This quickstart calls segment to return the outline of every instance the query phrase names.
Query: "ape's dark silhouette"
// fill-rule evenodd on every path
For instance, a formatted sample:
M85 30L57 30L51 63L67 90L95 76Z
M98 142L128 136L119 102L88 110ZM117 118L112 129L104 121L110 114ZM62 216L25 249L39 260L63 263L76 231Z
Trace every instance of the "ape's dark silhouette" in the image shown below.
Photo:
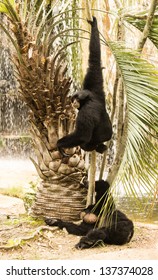
M98 243L102 242L106 244L111 244L122 245L129 242L133 236L134 230L134 226L132 221L128 219L126 215L120 211L115 209L115 206L112 195L109 191L109 185L107 181L99 180L101 181L96 181L95 185L96 197L96 201L95 205L91 205L83 211L82 216L83 220L79 226L75 224L70 222L64 222L61 220L54 221L50 219L46 219L45 221L48 225L53 226L57 226L61 229L65 228L69 233L74 235L83 236L80 240L78 244L76 244L76 248L80 249L89 248L98 245ZM95 228L96 222L98 223L100 219L99 214L102 209L104 205L108 201L106 210L103 214L102 219L103 217L103 226L100 228ZM92 212L93 219L95 215L96 218L93 223L90 216Z
M95 17L93 17L93 21L88 21L91 26L91 35L89 49L90 52L89 57L89 66L83 84L83 89L79 91L72 96L72 101L75 107L79 109L76 121L76 126L74 132L58 140L57 145L58 149L63 155L68 156L63 150L63 148L71 148L76 146L80 146L83 150L88 151L96 150L97 152L102 153L106 150L106 146L102 143L111 139L112 135L112 127L110 119L108 114L106 110L105 97L103 86L103 79L101 63L101 53L100 44L99 33L97 25L97 21Z

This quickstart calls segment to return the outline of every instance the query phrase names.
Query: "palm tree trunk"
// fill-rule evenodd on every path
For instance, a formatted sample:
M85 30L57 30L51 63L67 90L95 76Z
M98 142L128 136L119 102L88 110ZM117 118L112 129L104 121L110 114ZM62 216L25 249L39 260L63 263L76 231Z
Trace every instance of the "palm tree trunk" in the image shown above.
M57 133L52 121L47 121L47 125L45 121L45 126L47 129L47 136L40 132L37 128L32 121L32 137L34 144L34 148L37 159L37 163L33 158L32 160L41 179L41 181L36 194L36 198L34 203L32 207L32 216L40 216L45 218L60 219L67 221L73 221L79 219L79 213L85 208L86 204L86 199L87 191L85 187L80 183L82 179L86 174L84 161L84 157L81 153L81 149L77 148L68 151L73 155L69 158L63 158L59 152L56 148ZM60 122L59 133L63 137L62 128L61 130L62 125Z
M67 221L74 221L80 219L79 214L85 207L85 202L86 193L84 188L80 187L80 182L73 182L73 175L72 177L60 178L55 179L51 181L50 179L41 181L40 185L37 192L35 202L32 208L32 215L39 217L39 216L44 217L57 219L61 219ZM75 178L79 174L76 174Z

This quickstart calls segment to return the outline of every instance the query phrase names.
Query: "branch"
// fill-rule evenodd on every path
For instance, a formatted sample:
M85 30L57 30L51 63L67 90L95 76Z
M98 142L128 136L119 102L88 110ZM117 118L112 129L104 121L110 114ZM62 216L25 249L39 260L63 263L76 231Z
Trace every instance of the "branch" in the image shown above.
M87 14L87 18L89 21L93 21L91 10L91 0L86 0L86 8Z
M146 14L144 15L135 15L127 13L128 14L124 13L126 14L123 14L123 18L127 18L138 19L142 20L140 19L145 20L147 19L147 15Z
M87 198L87 206L91 205L93 202L93 196L95 188L95 182L96 166L96 153L97 152L93 151L91 153L91 158L90 171L90 175L89 184Z
M121 164L124 154L126 146L127 137L128 127L128 111L126 107L125 119L124 117L124 123L122 128L122 132L120 136L120 131L118 131L119 136L121 141L119 143L117 142L116 154L114 162L110 170L106 180L108 181L110 185L112 185L116 178L121 165ZM119 124L118 125L119 127Z
M156 0L152 0L149 12L147 17L146 24L145 24L143 32L140 40L138 44L138 48L139 52L141 52L143 48L149 34L152 24L154 16L155 11L156 9L156 5L157 7L158 1Z
M99 175L99 180L102 180L104 173L105 166L107 157L107 152L109 148L110 144L110 141L107 145L106 143L107 148L108 149L104 152L102 161Z

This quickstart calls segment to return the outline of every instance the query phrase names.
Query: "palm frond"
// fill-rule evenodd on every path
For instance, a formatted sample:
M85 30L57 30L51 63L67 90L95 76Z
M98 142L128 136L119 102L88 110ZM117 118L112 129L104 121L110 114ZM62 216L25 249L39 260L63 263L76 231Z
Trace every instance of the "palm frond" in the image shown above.
M142 32L146 23L147 15L147 11L146 11L139 13L135 15L126 15L124 16L124 20L131 24L135 27ZM158 28L157 30L158 22L158 10L157 10L154 16L154 17L151 28L149 34L148 38L152 41L154 45L158 48Z
M20 21L19 15L16 9L16 4L14 0L1 0L0 3L0 12L5 13L6 13L9 18L16 23L17 26L19 22L19 19Z
M6 34L12 43L15 48L17 55L19 59L19 61L23 62L22 61L22 57L20 52L19 47L14 37L15 36L11 36L13 35L8 31L7 26L3 23L4 24L0 23L0 26L2 29Z
M155 182L158 175L157 167L158 157L158 147L157 143L158 129L157 125L158 121L158 96L157 92L158 86L158 71L149 63L145 60L141 59L139 53L127 49L117 42L118 43L113 43L109 42L108 44L115 58L121 72L127 98L129 120L128 127L128 135L125 153L119 175L120 179L124 186L131 185L131 187L126 188L127 192L133 192L132 194L138 196L138 193L135 188L139 184L142 188L141 192L146 192L153 196L154 192L153 182Z

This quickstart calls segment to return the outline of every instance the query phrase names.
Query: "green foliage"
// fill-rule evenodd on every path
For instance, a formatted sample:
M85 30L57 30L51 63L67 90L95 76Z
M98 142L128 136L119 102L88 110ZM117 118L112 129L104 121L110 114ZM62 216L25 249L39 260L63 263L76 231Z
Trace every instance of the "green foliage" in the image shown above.
M146 23L147 13L147 11L143 11L145 12L137 13L138 14L131 16L133 15L128 15L124 17L124 20L131 24L135 27L142 32ZM154 17L150 31L148 37L153 43L158 49L158 34L157 30L158 22L158 11L157 11L154 16Z
M30 182L29 184L29 188L25 190L23 186L15 186L7 188L0 188L0 193L4 195L7 195L12 197L16 197L22 199L23 199L25 207L27 211L31 208L32 204L33 203L35 199L35 195L37 190L37 184L33 182Z
M2 138L0 138L0 148L3 148L4 146L4 142Z
M158 174L156 166L158 162L158 148L156 142L158 131L157 122L158 124L158 96L157 92L158 86L158 72L155 67L145 60L140 58L140 54L135 51L126 49L122 44L110 42L108 44L115 57L118 66L121 72L127 97L128 113L128 136L125 154L122 164L122 177L121 177L127 188L126 187L127 192L131 192L136 195L137 191L134 186L135 182L139 186L141 186L141 191L145 190L150 196L154 195L155 189L153 182L155 182Z
M0 3L0 11L1 13L5 13L9 15L10 15L10 9L13 8L14 10L15 6L15 0L1 0Z
M37 190L37 184L33 183L35 182L30 182L30 186L29 189L25 194L23 198L25 207L27 211L29 211L35 199L35 197Z
M27 135L21 135L19 139L20 142L23 143L29 143L31 139L31 137Z
M22 199L24 198L24 190L22 186L12 186L14 187L4 188L0 188L0 193L4 195L7 195L12 197L16 197Z
M20 241L20 239L19 238L15 238L13 239L9 239L6 245L6 248L9 247L7 248L11 247L15 247L19 245Z
M18 218L12 219L7 219L3 221L3 224L6 225L10 226L12 225L16 226L17 225L21 225L19 224L24 223L30 226L35 227L40 226L44 224L43 219L34 218L26 214L22 215L21 214Z

